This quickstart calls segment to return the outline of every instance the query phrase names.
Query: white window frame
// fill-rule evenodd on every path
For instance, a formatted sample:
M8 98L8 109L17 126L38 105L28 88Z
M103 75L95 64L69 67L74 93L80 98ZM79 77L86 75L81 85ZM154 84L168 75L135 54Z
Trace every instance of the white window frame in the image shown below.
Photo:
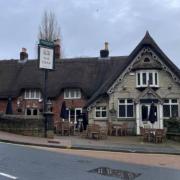
M26 91L25 89L24 95L24 99L41 99L41 95L42 97L40 90L34 89L27 89ZM32 96L33 93L33 98Z
M95 108L95 113L94 118L97 119L107 119L108 114L107 116L108 111L107 113L107 106L98 106L96 107ZM100 112L100 117L98 117L96 116L96 112ZM102 116L102 112L106 112L106 116L104 117ZM104 110L103 108L105 107L106 109ZM96 109L99 108L101 109Z
M74 108L74 122L76 125L77 121L77 111L80 110L82 114L82 108ZM65 109L68 110L68 119L70 123L71 121L71 109L67 108Z
M81 99L81 90L79 89L65 89L64 92L64 99ZM72 96L73 93L74 96Z
M122 118L130 119L135 117L134 107L134 103L132 98L125 99L121 98L123 99L118 99L118 112L117 117L121 119ZM127 106L129 105L133 105L133 116L131 117L127 117ZM125 107L125 116L124 117L120 116L119 115L119 105L124 105ZM124 100L125 102L124 103L120 103L120 100ZM132 103L128 103L127 100L132 100Z
M142 71L137 71L136 74L136 87L145 87L149 86L152 87L159 87L159 75L158 71L152 70L140 70ZM146 75L146 84L143 84L143 73L147 74ZM149 84L149 74L152 73L152 84ZM140 74L140 84L138 84L138 74ZM156 80L155 79L157 73L157 84L155 84Z
M38 108L26 108L25 111L25 115L28 116L39 116L40 114L40 110ZM33 111L36 110L37 110L37 115L33 115ZM31 115L28 115L27 112L28 109L31 111Z
M177 105L178 107L178 116L177 116L178 118L180 114L179 113L179 106L178 99L175 98L171 99L165 99L170 101L167 103L163 103L163 107L164 105L168 105L170 108L170 116L164 116L164 112L163 113L163 118L168 119L168 118L172 118L172 107L170 106L174 105ZM176 100L178 101L175 103L174 103L171 101L175 99ZM164 107L163 110L164 111Z

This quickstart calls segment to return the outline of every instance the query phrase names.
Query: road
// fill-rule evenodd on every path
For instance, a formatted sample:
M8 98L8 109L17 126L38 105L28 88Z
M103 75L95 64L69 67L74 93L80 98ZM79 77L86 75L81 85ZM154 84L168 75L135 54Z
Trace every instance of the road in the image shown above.
M0 144L0 180L9 180L13 179L26 180L93 180L114 180L118 179L127 180L157 180L180 180L180 156L166 155L133 154L123 153L101 152L88 151L55 149L35 147L23 146L1 143Z

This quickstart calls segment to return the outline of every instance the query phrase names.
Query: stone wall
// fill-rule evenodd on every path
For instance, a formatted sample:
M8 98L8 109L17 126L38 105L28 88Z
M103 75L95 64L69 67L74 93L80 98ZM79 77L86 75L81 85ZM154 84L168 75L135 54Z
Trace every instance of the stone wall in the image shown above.
M36 136L43 137L44 135L44 120L42 116L37 116L39 117L33 116L15 115L7 115L1 114L0 117L0 130L8 132L10 132L18 134L32 136Z

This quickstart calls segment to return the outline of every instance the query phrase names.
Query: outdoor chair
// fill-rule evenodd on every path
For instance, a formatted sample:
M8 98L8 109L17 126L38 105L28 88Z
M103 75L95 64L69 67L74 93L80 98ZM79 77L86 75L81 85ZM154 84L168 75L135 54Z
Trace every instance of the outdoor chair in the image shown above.
M70 126L69 122L62 122L62 133L61 131L62 135L70 135Z
M141 140L143 140L144 132L144 128L142 127L140 127L140 134Z
M122 126L121 131L121 135L127 136L128 134L128 123L123 123Z
M108 132L109 137L110 136L115 135L115 131L116 131L113 127L113 126L112 122L108 122L108 128L107 126Z
M56 133L58 134L62 134L62 122L58 122L56 125Z
M88 131L87 130L83 130L80 134L80 137L83 138L87 138L88 136Z
M162 130L164 130L163 133L162 141L165 142L167 142L167 127L166 127Z
M149 142L150 140L150 134L149 129L147 129L143 128L142 134L143 133L142 135L144 143L145 142Z
M88 138L92 138L91 139L93 138L100 139L100 126L96 124L90 124L89 126L88 124L87 130L87 134Z
M107 127L101 127L100 130L100 139L107 139L108 135L108 131Z
M108 135L110 135L111 137L112 133L112 123L110 122L107 123L108 131Z
M164 131L164 129L156 129L155 134L155 143L162 143L163 139Z

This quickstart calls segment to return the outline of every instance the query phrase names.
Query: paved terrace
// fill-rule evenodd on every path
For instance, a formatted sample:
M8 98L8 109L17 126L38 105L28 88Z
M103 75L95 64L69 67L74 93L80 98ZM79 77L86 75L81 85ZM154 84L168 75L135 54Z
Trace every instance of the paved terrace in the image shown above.
M122 152L141 153L154 153L173 154L180 155L180 143L175 141L167 140L167 142L159 144L150 143L146 143L142 142L142 139L138 136L122 136L116 137L112 136L108 136L108 139L104 140L95 140L85 139L78 136L55 136L54 139L50 139L35 137L25 136L4 132L0 131L0 141L2 142L6 142L19 144L23 144L39 146L50 147L75 149L94 150L101 151L99 150L108 151Z

